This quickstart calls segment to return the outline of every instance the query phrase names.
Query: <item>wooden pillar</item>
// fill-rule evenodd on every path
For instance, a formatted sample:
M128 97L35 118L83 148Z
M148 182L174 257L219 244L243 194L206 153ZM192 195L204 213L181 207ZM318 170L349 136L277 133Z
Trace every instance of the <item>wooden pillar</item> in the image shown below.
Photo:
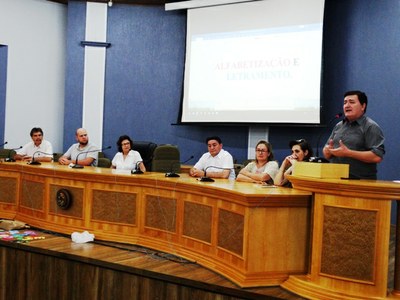
M399 216L400 212L400 201L396 201L397 206L396 227L396 234L395 255L394 276L394 288L391 294L396 296L400 296L400 220Z

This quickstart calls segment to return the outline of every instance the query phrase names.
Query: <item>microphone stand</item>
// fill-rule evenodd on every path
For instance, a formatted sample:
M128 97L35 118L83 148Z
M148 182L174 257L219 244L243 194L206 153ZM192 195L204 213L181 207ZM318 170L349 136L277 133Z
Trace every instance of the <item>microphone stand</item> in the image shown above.
M171 164L171 172L167 172L165 175L165 177L180 177L180 175L172 171L174 165L177 163L184 164L188 162L189 161L194 158L193 154L190 158L181 163L179 162L175 162Z
M199 179L200 182L215 182L215 180L209 177L207 177L206 172L206 170L208 167L204 170L204 176Z
M35 154L40 153L47 155L53 155L53 153L48 153L40 151L35 151L37 152L34 152L32 156L32 160L29 162L27 163L30 165L40 165L42 164L38 161L35 161Z
M135 170L131 170L131 174L143 174L145 173L141 170L140 169L140 163L142 163L142 161L139 161L136 163Z
M206 172L208 168L214 168L224 170L231 170L235 168L225 168L214 166L209 166L205 168L204 172L204 176L199 179L198 180L202 182L214 182L215 180L209 177L208 178Z
M82 152L77 155L75 164L71 166L71 168L75 168L80 169L84 168L84 166L79 164L78 163L78 159L81 154L85 154L95 152L99 152L103 150L110 149L111 147L112 146L107 146L109 147L93 150Z
M32 161L31 161L26 164L33 165L40 165L42 164L38 161L36 161L35 162L34 157L32 157Z
M319 147L322 136L325 132L325 130L318 136L317 143L316 152L316 156L309 159L310 162L321 163L329 163L329 162L326 158L322 157L319 156ZM329 130L329 128L330 126L333 121L339 118L344 114L340 112L341 113L338 113L329 121L327 126Z

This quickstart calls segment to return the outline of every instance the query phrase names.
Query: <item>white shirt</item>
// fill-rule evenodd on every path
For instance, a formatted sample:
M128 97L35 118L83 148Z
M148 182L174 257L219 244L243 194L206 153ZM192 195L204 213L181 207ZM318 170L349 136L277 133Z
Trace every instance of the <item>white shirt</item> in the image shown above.
M43 139L40 145L39 146L35 146L34 142L32 141L26 144L20 149L16 153L23 156L28 156L33 157L34 153L35 154L35 158L40 157L53 157L53 151L52 144L48 141L44 139Z
M208 152L202 155L198 162L195 164L194 168L208 172L222 172L227 169L230 169L229 179L235 179L235 175L234 168L233 159L230 153L222 149L221 149L219 153L215 156L213 156ZM218 168L212 168L216 166Z
M112 166L116 167L116 169L127 170L132 170L136 169L136 164L143 161L138 151L131 150L127 153L129 154L124 158L123 153L121 152L116 153L116 154L112 160Z

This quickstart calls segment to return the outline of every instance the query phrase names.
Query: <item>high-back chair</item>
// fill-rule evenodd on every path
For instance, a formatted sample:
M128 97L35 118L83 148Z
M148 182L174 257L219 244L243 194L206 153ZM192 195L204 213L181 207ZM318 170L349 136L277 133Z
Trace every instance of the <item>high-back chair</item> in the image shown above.
M134 141L132 145L131 144L131 149L139 152L147 171L151 170L153 155L155 148L156 150L157 144L154 144L156 143L145 141Z
M58 162L60 157L64 154L60 152L56 152L54 153L53 154L53 160L54 162Z
M152 171L157 172L163 172L180 173L180 152L177 146L169 144L163 144L165 145L160 145L155 149L152 164Z
M235 176L237 177L240 172L243 167L244 169L244 165L242 164L236 164L238 163L234 164L234 168Z
M112 162L109 158L103 157L99 157L97 161L97 167L106 168L110 168L112 163Z
M16 151L12 149L0 149L0 159L13 159L16 153Z

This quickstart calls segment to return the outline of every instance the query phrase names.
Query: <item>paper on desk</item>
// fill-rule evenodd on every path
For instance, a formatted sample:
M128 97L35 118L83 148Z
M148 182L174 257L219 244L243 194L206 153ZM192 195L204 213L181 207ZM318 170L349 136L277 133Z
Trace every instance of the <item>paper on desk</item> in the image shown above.
M276 188L277 186L270 184L261 184L261 187L264 188Z
M73 242L78 243L83 243L90 242L94 240L94 235L89 233L88 231L85 231L81 233L77 232L73 232L71 235L71 238Z

